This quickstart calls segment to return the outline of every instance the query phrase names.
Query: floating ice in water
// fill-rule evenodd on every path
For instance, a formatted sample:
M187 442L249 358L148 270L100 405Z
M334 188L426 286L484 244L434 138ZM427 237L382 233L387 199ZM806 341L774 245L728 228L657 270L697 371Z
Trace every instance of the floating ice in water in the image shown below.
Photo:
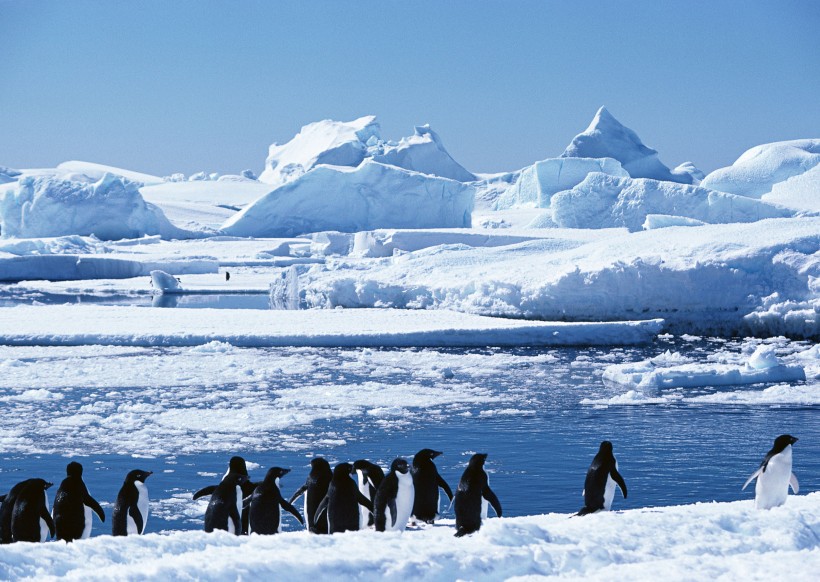
M764 344L757 347L748 360L747 367L754 370L762 370L777 367L782 364L777 357L773 346Z
M154 270L150 272L153 288L161 293L173 293L182 291L182 287L178 279L172 275L160 270Z

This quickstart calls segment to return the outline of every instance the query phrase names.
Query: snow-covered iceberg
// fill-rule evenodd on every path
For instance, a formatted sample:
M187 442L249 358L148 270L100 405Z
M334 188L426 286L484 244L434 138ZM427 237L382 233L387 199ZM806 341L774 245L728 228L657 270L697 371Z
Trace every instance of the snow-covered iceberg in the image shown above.
M650 213L684 217L714 224L757 221L768 218L790 217L796 215L794 210L770 204L757 200L707 189L703 187L650 179L636 179L593 172L573 188L553 195L551 201L552 221L559 226L573 228L600 228L625 226L633 231L640 230Z
M644 145L636 133L619 122L605 107L601 107L586 130L576 136L561 155L562 158L613 158L619 161L632 178L649 178L689 184L693 183L693 178L696 174L689 167L679 168L673 172L659 160L657 151Z
M715 170L704 178L702 185L709 188L755 198L759 198L771 191L774 184L784 181L808 171L820 164L820 139L803 139L764 144L753 147L746 151L730 166Z
M291 181L320 165L346 166L353 167L368 159L414 171L461 181L472 181L477 178L455 161L446 150L438 134L427 125L415 127L414 135L402 139L397 143L383 140L380 135L380 128L375 116L367 116L348 122L326 120L308 124L290 141L283 145L274 144L270 146L265 169L259 177L259 181L277 186Z
M159 208L144 201L139 191L140 184L105 172L98 180L78 181L63 179L53 176L25 176L16 182L0 187L0 227L3 237L51 237L67 235L94 235L101 239L137 238L149 234L158 234L166 238L184 236L184 232L171 224Z
M617 160L610 158L552 158L537 162L521 171L516 180L498 199L495 205L497 209L525 207L549 208L551 197L556 193L573 188L594 171L618 177L630 177Z
M107 173L123 178L132 182L139 182L145 185L163 184L163 178L154 175L96 163L80 161L68 161L62 163L57 166L56 170L68 174L82 175L87 177L91 181L98 181Z
M452 180L418 173L368 160L356 168L331 166L320 166L297 179L281 186L248 206L227 221L221 228L228 235L263 237L284 237L321 231L338 231L353 232L383 228L438 228L470 226L475 190L471 185Z

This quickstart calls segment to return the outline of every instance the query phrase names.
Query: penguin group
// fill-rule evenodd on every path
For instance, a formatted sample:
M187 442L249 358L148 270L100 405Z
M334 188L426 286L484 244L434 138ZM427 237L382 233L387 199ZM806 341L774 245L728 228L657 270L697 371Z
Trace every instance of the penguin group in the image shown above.
M479 531L491 505L498 517L503 515L499 499L490 487L485 465L487 454L477 453L472 455L454 493L439 473L434 461L443 452L425 448L419 451L409 464L405 458L395 458L386 474L378 465L363 459L339 463L333 469L325 458L317 457L310 462L310 471L304 483L288 500L281 494L280 481L291 470L278 467L270 468L261 482L252 482L243 457L233 456L220 483L208 486L193 494L193 499L210 496L204 520L204 531L223 530L236 535L258 534L267 535L280 532L283 511L290 513L309 531L316 534L330 534L374 528L377 532L404 531L411 522L433 524L440 514L440 491L444 492L454 509L457 538ZM50 512L47 491L53 484L37 477L21 481L0 497L0 544L22 541L43 542L52 537L69 542L90 537L94 513L104 523L105 514L101 506L90 494L82 478L83 466L72 461L66 468L66 476L58 489ZM786 503L789 487L797 494L800 486L792 470L792 446L799 439L785 433L777 437L758 468L743 485L743 490L756 478L755 508L769 509ZM611 441L603 441L587 472L583 491L584 505L576 516L611 510L616 488L627 498L627 486L619 471ZM114 504L111 522L113 536L138 535L145 533L149 510L147 480L153 472L136 469L127 474ZM300 497L304 498L302 513L292 504Z

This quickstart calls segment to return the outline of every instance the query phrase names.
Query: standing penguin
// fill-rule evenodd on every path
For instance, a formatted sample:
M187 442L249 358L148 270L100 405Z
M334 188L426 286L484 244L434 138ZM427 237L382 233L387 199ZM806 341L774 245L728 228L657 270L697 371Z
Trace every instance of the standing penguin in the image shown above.
M479 530L481 525L483 500L485 500L491 504L498 517L502 517L502 508L494 492L490 489L487 475L483 468L488 454L477 453L472 456L461 478L455 495L454 506L457 531L455 537L461 537Z
M247 498L252 494L257 484L250 480L246 462L241 456L234 456L229 461L229 465L226 472L223 476L223 480L234 474L245 476L247 478L241 483L242 491L242 499ZM193 498L195 500L207 495L212 495L219 485L211 485L205 487L194 493ZM248 515L247 508L242 508L242 534L246 535L248 532Z
M277 467L269 469L263 482L257 486L248 501L249 507L249 528L248 533L267 534L275 534L279 532L281 523L281 514L280 507L286 510L296 517L300 523L305 524L301 514L287 501L282 497L279 485L280 478L291 471Z
M241 535L243 530L242 523L243 498L242 485L248 480L247 476L236 473L231 473L225 477L212 494L205 516L204 525L205 531L209 533L216 529L227 531L236 535Z
M292 504L300 495L305 495L304 504L304 515L309 531L318 534L328 534L327 520L322 520L316 523L315 518L316 510L327 494L333 475L330 465L324 458L316 457L311 462L311 470L304 485L297 490L288 501Z
M151 471L133 470L128 473L118 494L112 514L112 535L116 536L137 535L143 534L147 523L149 503L148 490L145 481L152 473Z
M587 472L583 493L585 505L576 515L583 516L601 510L609 511L614 497L616 484L620 488L625 499L627 498L627 488L623 478L618 471L618 464L613 454L613 449L611 441L602 441L598 452L594 458Z
M3 497L0 507L0 544L8 544L13 542L11 526L12 516L15 502L20 492L34 479L29 479L18 483L12 487L10 491Z
M359 492L356 483L351 477L352 467L351 463L340 463L333 469L333 476L327 494L318 507L315 513L314 522L318 523L326 513L329 534L347 531L357 531L359 527L359 520L358 505L360 504L368 508L372 513L373 507L371 502Z
M787 434L776 437L772 448L766 455L757 470L751 475L743 486L742 490L746 488L751 481L757 478L755 490L755 508L760 509L770 509L784 504L788 496L788 489L790 485L796 495L799 491L799 484L797 478L792 472L792 445L799 439Z
M53 484L40 479L30 479L18 494L15 501L12 513L11 528L12 540L16 542L22 541L33 542L44 542L54 535L54 523L49 512L48 498L46 491Z
M360 492L372 502L374 502L376 493L384 478L384 472L379 466L366 460L358 460L353 463L353 468L357 475L358 487ZM359 510L360 519L359 524L359 529L364 529L373 524L374 520L373 515L365 508L360 505Z
M98 502L90 495L82 478L83 468L81 464L76 462L71 462L66 467L67 476L62 482L56 493L53 510L53 514L57 539L69 542L78 539L86 539L90 537L92 526L92 511L96 513L101 521L105 523L105 515Z
M430 449L422 449L414 457L412 463L412 471L415 490L415 497L413 513L416 519L432 524L438 515L439 511L439 488L444 490L449 500L453 500L453 494L449 486L440 475L433 460L443 453Z
M404 531L413 509L415 494L413 479L407 461L401 458L397 458L393 461L389 472L382 482L375 496L375 531Z

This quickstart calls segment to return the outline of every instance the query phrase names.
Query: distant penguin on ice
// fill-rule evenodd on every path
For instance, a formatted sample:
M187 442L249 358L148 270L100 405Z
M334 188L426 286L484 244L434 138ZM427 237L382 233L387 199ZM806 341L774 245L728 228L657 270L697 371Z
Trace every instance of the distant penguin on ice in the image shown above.
M327 494L331 482L333 478L333 473L327 460L321 457L317 457L311 460L311 470L304 485L299 488L292 496L289 501L291 504L300 496L304 494L304 518L309 531L318 534L328 534L327 520L314 521L316 510Z
M364 459L353 462L353 468L356 473L359 491L372 502L374 502L376 494L384 478L384 471L377 465ZM364 506L359 506L360 524L359 529L365 529L374 523L374 517Z
M412 470L415 492L415 497L413 513L416 519L432 524L439 513L439 488L444 489L449 501L453 501L453 494L450 487L440 475L433 460L443 453L429 449L422 449L414 457L412 463Z
M610 510L614 497L616 485L620 488L625 499L627 498L627 488L623 478L618 471L618 464L613 454L613 449L611 441L602 441L598 452L594 458L587 472L583 493L585 505L576 515L581 516L596 512L600 510Z
M105 515L98 502L90 495L82 478L83 468L81 464L76 462L70 462L66 469L67 476L62 482L55 496L53 514L57 539L69 542L78 539L86 539L90 536L92 528L92 512L96 513L101 521L105 523Z
M263 482L257 486L247 501L249 512L249 524L248 533L265 534L275 534L280 531L281 521L281 512L280 508L286 510L296 517L304 525L304 521L298 510L290 503L282 497L279 485L280 478L291 471L277 467L269 469Z
M389 472L382 482L375 496L375 531L404 531L413 509L415 494L413 480L407 461L401 458L397 458L392 463Z
M755 490L755 508L760 509L770 509L784 504L788 496L788 489L790 485L796 495L799 491L799 484L797 478L792 472L792 445L799 439L787 434L776 437L772 448L766 455L757 470L748 479L743 486L743 491L753 479L757 478Z
M225 477L212 494L205 514L204 527L205 531L209 533L217 529L227 531L236 535L241 535L243 530L242 522L243 502L242 485L248 480L247 476L236 473L230 473Z
M502 517L502 508L495 493L490 489L488 477L484 469L487 454L479 454L472 456L462 476L456 491L454 502L454 508L456 519L456 537L461 537L479 530L481 526L481 521L484 510L483 506L485 501L492 505L497 515Z
M144 533L147 522L149 505L148 491L145 481L152 473L151 471L133 470L128 473L118 494L112 514L112 536L140 535Z
M46 490L53 484L42 479L30 479L18 494L15 501L12 513L11 528L12 540L16 542L44 542L54 535L54 523L49 511L48 497Z
M364 505L368 510L373 511L373 504L359 492L356 482L351 478L352 468L351 463L340 463L333 469L333 476L327 494L318 507L314 517L314 522L318 523L322 518L327 520L329 534L347 531L357 531L359 527L359 514L358 505Z

